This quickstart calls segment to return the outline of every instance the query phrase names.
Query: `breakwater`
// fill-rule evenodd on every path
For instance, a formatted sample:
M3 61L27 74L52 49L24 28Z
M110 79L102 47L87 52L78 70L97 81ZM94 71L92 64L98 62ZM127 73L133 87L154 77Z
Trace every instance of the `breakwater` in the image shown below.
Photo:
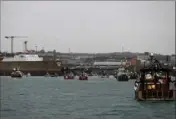
M56 74L61 74L61 66L57 65L61 62L51 61L18 61L16 62L0 62L0 75L2 76L6 76L10 75L10 74L13 70L14 68L18 68L24 73L29 73L33 76L41 76L46 74L46 72L50 73L51 74L58 73Z

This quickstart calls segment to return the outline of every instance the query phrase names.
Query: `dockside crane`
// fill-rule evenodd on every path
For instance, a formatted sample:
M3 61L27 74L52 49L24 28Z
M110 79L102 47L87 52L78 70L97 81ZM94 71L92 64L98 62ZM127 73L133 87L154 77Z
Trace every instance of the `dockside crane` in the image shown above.
M27 50L27 45L28 41L24 41L25 49L26 52Z
M11 53L13 53L13 48L14 42L14 38L29 38L26 36L5 36L6 39L11 39Z

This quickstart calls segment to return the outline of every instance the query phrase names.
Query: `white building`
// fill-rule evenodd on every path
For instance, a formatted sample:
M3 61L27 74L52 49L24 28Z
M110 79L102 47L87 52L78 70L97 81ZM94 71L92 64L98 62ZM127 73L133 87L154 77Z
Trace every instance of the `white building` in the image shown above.
M126 62L94 62L93 65L96 66L115 66L126 65Z
M139 61L143 62L149 59L149 55L144 55L146 54L142 55L138 55L137 57L137 60L141 60Z
M4 57L2 61L2 62L6 62L11 61L9 62L14 61L43 61L43 58L38 56L37 54L19 54L21 55L16 55L13 57Z

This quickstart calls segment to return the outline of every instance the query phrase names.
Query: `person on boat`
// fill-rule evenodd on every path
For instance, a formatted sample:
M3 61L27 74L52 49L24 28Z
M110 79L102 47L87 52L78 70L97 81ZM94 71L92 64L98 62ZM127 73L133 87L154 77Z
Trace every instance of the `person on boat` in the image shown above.
M156 74L158 78L158 82L160 82L162 84L165 82L163 81L165 77L163 73L164 72L160 72Z
M83 72L82 71L81 76L83 76Z
M134 91L135 89L135 93L134 96L135 94L135 99L137 99L137 93L138 87L138 83L135 82Z
M157 75L155 73L154 78L154 83L155 85L158 81L159 80Z
M145 79L150 80L152 79L152 74L148 73L145 75Z

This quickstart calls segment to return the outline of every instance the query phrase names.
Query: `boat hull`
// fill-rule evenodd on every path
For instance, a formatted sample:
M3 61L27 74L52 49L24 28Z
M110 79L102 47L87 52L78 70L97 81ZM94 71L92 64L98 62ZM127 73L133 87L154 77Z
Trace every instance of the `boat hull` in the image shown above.
M18 75L11 75L12 78L22 78L24 76Z
M56 75L49 75L52 77L59 77Z
M171 101L176 100L176 82L164 83L156 83L156 84L152 82L149 82L144 84L135 82L134 90L135 92L135 99L139 101Z
M117 77L117 80L120 81L128 81L129 79L127 75L121 75Z
M129 78L133 80L133 79L137 79L138 77L135 75L130 75L130 77Z
M74 78L74 76L64 76L64 79L67 80L73 80Z
M12 72L11 75L12 78L16 78L15 77L19 78L23 77L23 76L22 72Z
M168 93L168 95L164 97L164 96L159 96L161 97L155 96L151 97L153 96L145 98L144 94L143 96L144 92L142 91L136 91L135 94L135 99L138 101L175 101L176 99L176 90L170 90ZM161 91L161 93L162 95L166 94L166 93Z
M88 80L88 77L86 76L81 76L80 75L79 80Z

